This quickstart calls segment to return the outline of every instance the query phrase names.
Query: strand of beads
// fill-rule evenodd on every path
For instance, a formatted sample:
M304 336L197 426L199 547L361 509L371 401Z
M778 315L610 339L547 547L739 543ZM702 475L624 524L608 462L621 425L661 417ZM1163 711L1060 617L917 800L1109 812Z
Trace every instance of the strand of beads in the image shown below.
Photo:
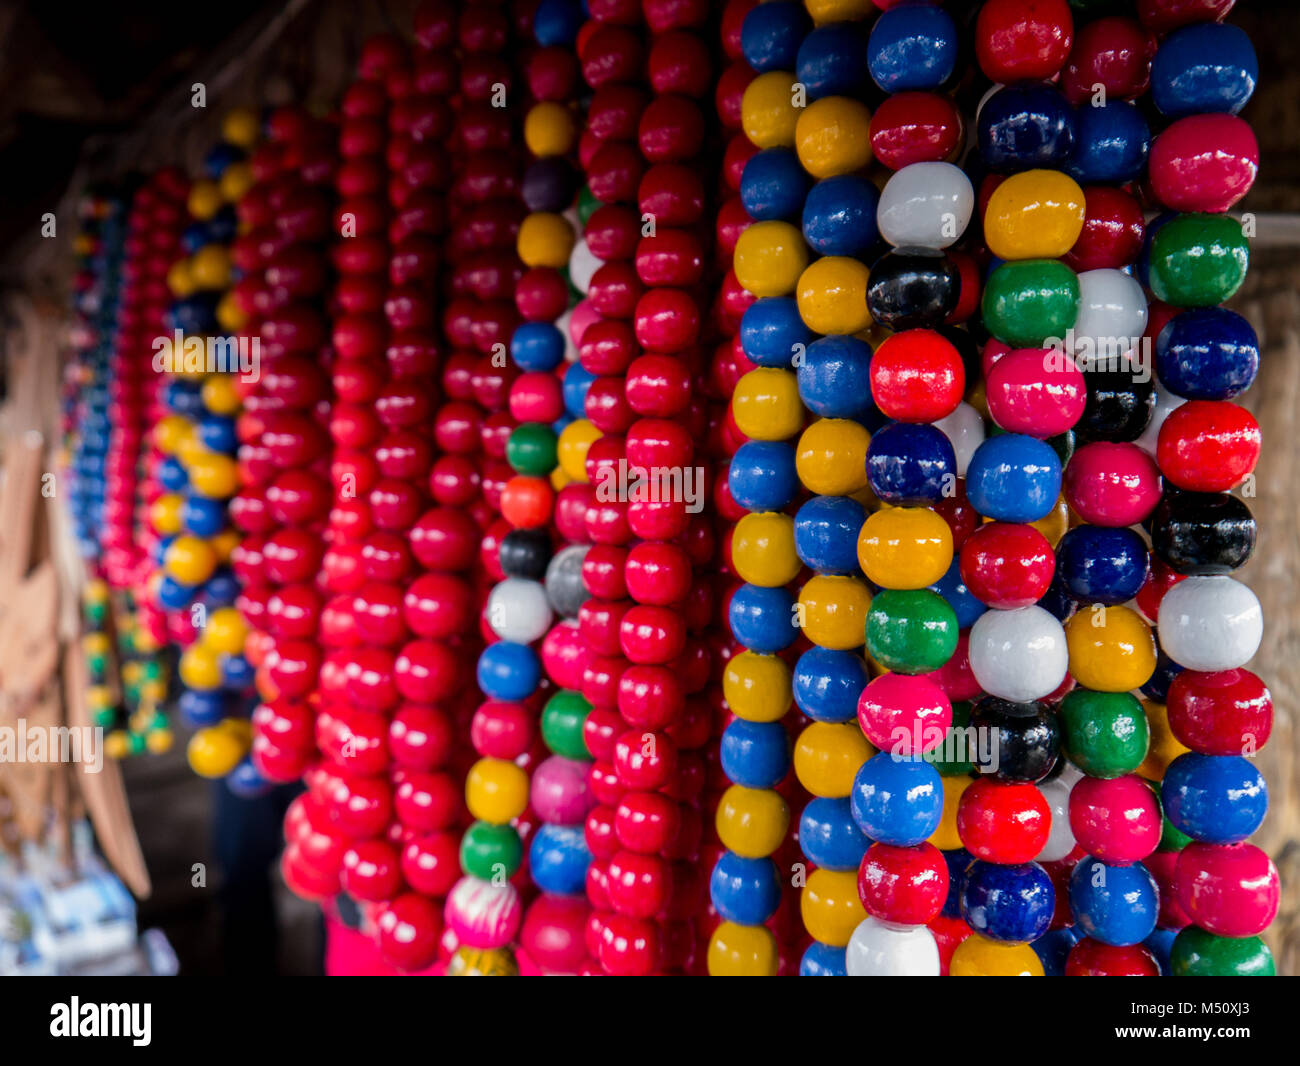
M1254 131L1237 115L1253 92L1259 68L1247 35L1198 11L1178 18L1158 7L1143 17L1153 32L1166 31L1152 63L1151 88L1155 106L1169 122L1152 143L1149 182L1154 199L1177 216L1153 222L1148 264L1149 284L1156 296L1177 309L1156 338L1156 372L1167 390L1184 401L1167 415L1156 436L1156 456L1166 487L1150 521L1153 555L1183 579L1166 591L1157 608L1159 643L1179 671L1167 689L1167 723L1173 738L1190 749L1168 764L1160 792L1174 842L1186 845L1154 856L1161 889L1175 897L1161 907L1163 927L1186 924L1169 945L1168 969L1175 975L1267 975L1274 971L1272 955L1259 937L1278 911L1278 872L1262 849L1245 842L1266 816L1268 793L1263 776L1249 761L1271 734L1272 700L1262 680L1244 668L1261 643L1262 617L1255 594L1229 575L1248 560L1256 539L1255 521L1246 502L1231 490L1251 481L1260 450L1259 428L1251 414L1231 402L1252 384L1258 365L1258 343L1247 321L1218 305L1235 293L1246 272L1248 244L1238 222L1223 214L1249 192L1259 164Z

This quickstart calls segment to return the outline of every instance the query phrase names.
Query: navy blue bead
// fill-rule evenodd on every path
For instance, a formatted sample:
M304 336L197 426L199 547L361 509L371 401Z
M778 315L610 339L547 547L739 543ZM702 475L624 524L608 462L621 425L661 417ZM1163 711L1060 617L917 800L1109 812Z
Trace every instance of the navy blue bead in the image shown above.
M1156 668L1151 677L1140 689L1142 695L1162 706L1166 704L1169 689L1173 679L1186 669L1164 653L1163 649L1158 649Z
M752 722L737 718L726 728L720 743L720 760L724 772L731 781L747 788L760 789L773 789L787 776L791 759L789 735L779 722Z
M202 588L202 594L206 603L212 608L233 606L241 590L239 581L227 567L217 570Z
M194 592L193 588L182 584L169 575L165 574L158 583L155 594L157 600L160 606L167 610L179 610L188 606L191 601Z
M1046 593L1039 600L1036 605L1047 611L1060 622L1065 623L1077 610L1078 604L1070 594L1058 571L1053 574L1052 580Z
M890 94L903 91L936 89L951 77L958 57L958 32L951 16L939 5L904 4L883 12L872 27L867 50L867 61L872 78L881 89Z
M1054 977L1065 977L1065 967L1070 951L1083 937L1072 926L1060 929L1050 930L1031 944L1043 967L1045 976Z
M966 870L961 892L961 915L974 931L995 940L1020 943L1036 940L1049 929L1055 908L1055 892L1050 878L1039 864L1001 865L976 860Z
M241 692L247 690L252 684L254 680L254 669L251 663L242 655L226 655L221 658L220 663L223 687L229 692Z
M859 418L873 408L870 380L871 347L865 342L849 335L831 335L810 343L796 366L796 379L801 399L809 410L822 417Z
M170 410L183 415L197 415L204 410L199 383L184 379L174 379L166 384L163 391L164 402Z
M895 423L885 427L872 437L867 453L866 466L870 487L883 502L895 504L915 504L937 502L956 484L956 458L952 444L943 431L931 424Z
M808 183L808 176L794 151L783 147L776 147L757 152L745 164L739 189L742 203L750 217L756 221L796 219L801 214Z
M1196 840L1216 844L1232 844L1246 839L1258 829L1266 813L1268 801L1267 787L1263 776L1255 765L1242 756L1217 756L1188 752L1178 757L1169 765L1161 786L1161 795L1164 812L1174 826Z
M732 459L729 470L729 487L731 495L738 505L750 511L780 511L792 501L800 485L796 469L794 448L786 442L748 441L738 449Z
M1007 433L988 438L979 445L969 462L966 479L967 497L978 513L994 520L1018 523L1030 523L1043 518L1052 510L1059 496L1061 487L1061 463L1055 451L1045 442L1024 435Z
M941 777L933 766L919 759L899 758L888 752L879 752L860 768L855 778L851 795L852 816L862 832L875 841L899 847L913 847L927 840L939 826L943 807L943 790Z
M822 573L851 574L857 572L857 538L866 517L864 506L850 497L830 496L816 496L801 505L796 514L794 522L795 551L804 564Z
M800 962L800 977L847 977L846 960L846 948L834 946L817 941L813 941L806 950Z
M959 557L955 553L953 561L943 577L929 588L943 597L956 614L959 630L967 629L989 608L971 593L961 578Z
M835 255L866 258L868 251L880 240L876 217L880 193L870 181L854 175L840 175L817 182L808 190L802 213L802 229L806 241L813 250L823 255Z
M739 333L742 350L750 360L760 366L790 368L801 345L805 349L813 343L815 336L802 321L795 299L788 297L771 297L757 300L746 309L742 316Z
M552 895L574 895L583 892L588 867L593 859L587 847L582 827L544 823L537 828L529 844L529 872L534 883L542 892Z
M1069 903L1079 930L1087 936L1113 946L1126 946L1142 942L1154 929L1158 914L1158 890L1155 880L1141 862L1123 866L1103 863L1091 857L1085 857L1075 867L1069 880Z
M1080 603L1114 605L1122 604L1133 598L1141 588L1148 574L1149 554L1143 538L1130 528L1112 528L1087 525L1080 525L1068 531L1058 543L1056 550L1056 570L1070 595Z
M942 912L945 917L961 917L960 900L966 870L975 861L973 856L963 848L942 851L949 874L949 886Z
M979 152L986 166L995 171L1007 171L1040 168L1059 168L1070 158L1076 138L1074 110L1059 91L1049 85L1012 85L1000 89L985 101L977 119Z
M537 7L533 21L533 33L538 44L544 47L571 45L576 39L579 30L586 19L584 3L580 0L541 0Z
M1251 97L1258 79L1258 62L1255 50L1247 34L1235 25L1203 22L1179 28L1161 42L1152 64L1150 86L1154 104L1164 115L1176 117L1202 113L1238 113Z
M774 914L780 902L781 884L779 871L771 858L746 858L728 851L720 857L713 870L710 880L710 898L717 911L725 920L744 925L761 925Z
M763 587L745 583L735 591L729 605L729 622L733 636L748 649L764 654L774 654L789 646L799 636L794 614L795 596L785 587Z
M199 441L210 451L233 455L237 449L238 443L234 419L227 417L205 413L199 421L197 429Z
M798 50L795 68L796 79L804 85L810 101L833 95L856 96L863 87L866 76L863 66L862 59L866 46L866 36L859 22L838 22L816 27L805 37Z
M1238 313L1222 307L1188 309L1174 316L1161 330L1156 340L1155 353L1156 372L1161 384L1177 395L1188 399L1215 400L1233 399L1250 387L1258 371L1260 355L1258 338L1250 323Z
M850 801L846 798L813 797L806 806L799 822L799 843L805 857L817 867L837 871L857 870L871 842L862 832L853 818Z
M796 705L811 719L823 722L841 723L856 720L858 700L871 677L862 656L849 652L812 646L799 657L793 672L793 695Z
M741 49L745 59L754 70L759 73L782 70L791 71L795 68L798 48L810 28L810 21L802 4L786 0L776 0L755 7L745 16L741 31Z
M226 787L235 795L243 799L250 799L267 794L273 787L273 783L266 779L257 768L251 757L246 755L224 779Z
M177 492L185 488L188 483L188 476L185 469L177 458L169 456L160 463L158 474L161 487L168 492Z
M1065 171L1081 184L1104 184L1125 183L1140 176L1146 164L1151 139L1149 127L1135 105L1121 101L1111 101L1101 108L1085 104L1077 109L1075 120L1076 137L1073 151L1065 166Z

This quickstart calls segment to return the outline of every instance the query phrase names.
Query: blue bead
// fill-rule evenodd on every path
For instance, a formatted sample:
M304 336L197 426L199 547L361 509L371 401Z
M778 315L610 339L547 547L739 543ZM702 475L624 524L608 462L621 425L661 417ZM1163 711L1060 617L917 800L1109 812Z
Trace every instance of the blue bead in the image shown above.
M586 18L583 0L541 0L534 15L533 32L537 43L543 47L571 45L576 39L578 32Z
M859 418L874 409L869 379L872 351L867 343L855 337L844 335L833 335L816 340L808 346L796 368L796 379L801 398L809 410L822 417Z
M1151 139L1149 127L1135 105L1121 101L1113 101L1100 108L1084 104L1075 113L1075 144L1071 155L1064 168L1080 184L1112 184L1129 182L1141 175L1145 167Z
M1258 77L1258 62L1255 50L1247 34L1237 26L1210 22L1204 22L1179 28L1161 42L1152 64L1150 88L1155 105L1164 114L1172 118L1201 113L1238 113L1253 94Z
M1069 592L1058 571L1054 573L1047 592L1039 600L1036 605L1041 607L1062 623L1066 621L1075 614L1079 605Z
M862 832L854 820L849 799L845 798L813 797L806 805L799 824L799 843L805 857L817 867L835 871L857 870L871 842Z
M721 855L712 872L709 885L711 901L718 912L725 920L742 925L754 926L763 924L775 913L781 898L781 879L775 863L769 858L746 858L727 851Z
M1082 939L1081 934L1071 927L1049 931L1031 944L1043 967L1045 976L1054 977L1061 977L1065 975L1065 966L1071 949Z
M814 940L805 951L800 963L799 976L804 977L847 977L846 960L846 948L833 946Z
M867 50L867 62L872 78L887 94L911 90L930 90L938 88L952 75L958 56L958 33L952 18L943 8L936 5L904 4L883 12L872 27Z
M553 370L561 364L564 358L565 344L563 335L554 324L545 322L525 322L517 327L511 338L510 353L512 361L522 370L528 372Z
M164 402L172 412L184 415L198 415L203 409L200 384L189 380L173 379L166 384L163 391Z
M267 780L257 768L250 756L245 756L225 778L225 784L232 794L244 799L251 799L268 793L273 787L273 783Z
M776 147L757 152L745 164L741 178L740 193L742 203L750 217L756 221L792 219L798 217L803 205L808 182L808 176L794 151L783 147Z
M1103 863L1086 855L1075 867L1069 880L1069 900L1072 913L1081 933L1112 946L1126 946L1142 942L1154 930L1158 912L1158 890L1155 880L1140 862L1122 866Z
M213 537L226 526L226 505L224 500L189 495L185 500L182 507L181 520L186 531L200 537Z
M741 49L745 59L756 72L794 70L799 46L810 28L810 21L802 5L791 0L776 0L753 7L745 17L741 29Z
M552 895L576 895L584 890L587 871L593 856L586 846L583 827L544 823L536 829L529 846L529 872L534 883L542 892Z
M240 584L238 580L230 570L224 568L216 571L203 587L202 592L205 601L211 608L232 606L240 593Z
M971 593L961 577L959 555L955 554L950 567L939 581L928 587L933 591L941 595L953 610L957 617L958 629L963 630L967 629L989 608Z
M1087 525L1080 525L1068 531L1058 543L1056 550L1056 572L1061 578L1069 594L1080 603L1114 605L1122 604L1133 598L1142 587L1148 574L1149 554L1142 537L1130 528L1112 528Z
M218 179L229 164L242 160L245 156L244 150L225 141L216 143L206 154L203 161L204 172L211 179Z
M240 692L252 685L255 675L255 670L243 655L223 655L220 660L223 687L229 692Z
M815 496L799 507L794 520L795 551L804 564L822 573L853 574L858 570L857 551L857 538L866 518L865 508L856 499L840 496Z
M720 759L724 774L735 783L751 789L773 789L785 778L790 768L791 756L789 735L779 722L762 723L736 719L726 728L720 743Z
M1145 287L1150 288L1150 253L1153 240L1163 227L1179 215L1175 212L1166 211L1159 214L1147 223L1142 244L1137 261L1134 265L1134 276Z
M792 501L800 485L796 469L794 448L786 442L748 441L737 450L731 461L728 477L728 484L732 497L738 505L750 511L780 511Z
M786 368L791 366L801 346L805 348L813 342L815 336L802 321L795 299L787 296L758 299L746 309L742 316L739 331L742 350L751 361L760 366Z
M182 584L168 574L164 574L157 586L155 594L158 604L166 610L179 610L188 606L193 598L194 588Z
M1248 389L1255 379L1260 361L1259 343L1255 331L1244 317L1226 308L1215 307L1186 310L1174 316L1161 330L1156 340L1155 351L1156 372L1161 384L1177 395L1188 399L1211 400L1232 399Z
M161 462L158 473L159 481L162 488L169 492L178 492L184 489L188 483L188 476L183 466L177 458L169 456Z
M486 647L480 655L477 666L477 676L479 687L488 698L510 701L519 701L531 695L540 682L540 664L535 652L530 646L508 641L500 641Z
M1267 811L1268 793L1264 777L1253 763L1240 756L1217 756L1188 752L1178 757L1169 765L1161 786L1161 796L1164 812L1174 826L1196 840L1214 844L1233 844L1244 840L1258 829Z
M943 807L943 788L939 773L932 765L918 759L898 758L887 752L880 752L867 761L857 772L851 795L852 816L862 832L875 841L899 847L913 847L926 841L940 825Z
M566 411L576 419L585 417L585 398L596 375L586 370L579 362L573 362L566 368L562 386L562 393ZM528 369L522 365L520 369Z
M1173 943L1178 934L1178 930L1157 928L1143 941L1143 945L1151 951L1160 967L1160 975L1166 977L1172 976L1171 955Z
M733 636L748 649L765 654L773 654L787 648L799 636L794 614L795 596L785 587L769 588L744 583L734 592L729 607L729 623Z
M865 76L862 60L868 40L859 22L838 22L816 27L805 37L797 53L795 71L797 80L804 85L810 101L834 95L856 96L864 86Z
M817 182L808 191L802 211L802 229L806 241L813 250L821 254L863 258L879 241L877 218L879 192L871 182L855 175L840 175Z
M195 221L188 224L182 232L181 241L182 247L186 253L192 255L210 242L207 225L202 221Z
M975 860L971 854L962 847L943 852L949 875L949 886L947 896L941 913L947 917L961 917L961 891L966 871Z
M843 723L856 720L858 700L870 677L864 659L850 652L813 647L805 651L797 661L793 674L793 696L797 705L808 717L821 722Z
M1050 927L1055 908L1055 892L1050 877L1042 867L1033 862L1017 865L1000 865L977 860L970 864L965 874L961 890L961 915L974 931L995 940L1019 943L1031 942L1042 936Z
M232 455L237 451L238 443L234 419L228 417L210 414L204 414L198 422L198 439L209 451Z
M1061 491L1061 466L1059 458L1048 443L1024 435L1007 433L989 437L978 446L968 465L966 484L967 497L978 513L994 520L1016 523L1030 523L1046 517L1055 505Z
M956 457L951 441L938 427L928 424L895 423L885 427L872 437L867 453L866 468L871 488L882 502L896 504L919 504L939 501L956 483Z
M979 151L984 163L995 172L1040 168L1060 168L1070 156L1075 142L1075 112L1059 91L1046 85L1018 85L1003 87L985 101L977 119Z
M178 704L183 721L191 727L198 728L215 725L226 716L228 697L219 690L201 690L183 689L179 697Z

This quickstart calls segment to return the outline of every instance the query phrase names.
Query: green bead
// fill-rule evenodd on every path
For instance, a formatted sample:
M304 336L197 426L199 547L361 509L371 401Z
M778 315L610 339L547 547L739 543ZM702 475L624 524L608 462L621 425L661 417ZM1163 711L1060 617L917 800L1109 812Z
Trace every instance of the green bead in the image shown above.
M129 753L132 755L139 755L145 753L147 746L146 739L143 733L130 732L128 736Z
M539 423L523 423L516 427L509 436L506 447L506 458L511 467L521 475L540 477L548 475L556 466L556 435L549 426Z
M522 861L523 847L517 831L511 825L494 825L481 821L476 821L465 831L460 848L460 864L465 873L484 881L499 882L503 879L509 879L518 869Z
M588 186L584 184L579 191L577 201L577 212L579 221L585 226L591 215L603 205L601 201L596 199Z
M1162 811L1162 834L1157 851L1180 851L1190 843L1192 838L1177 828Z
M929 763L944 777L961 776L972 772L973 766L969 757L974 749L974 741L969 741L965 734L957 736L954 731L965 731L970 724L971 706L968 701L954 701L952 705L953 715L952 725L946 734L944 743L922 756L924 760ZM945 757L949 753L965 757L948 762Z
M1276 971L1273 956L1267 945L1257 936L1239 938L1221 937L1195 926L1188 926L1179 932L1173 943L1171 951L1171 972L1173 976L1222 976L1226 977L1275 976Z
M96 726L106 729L110 728L114 723L117 717L117 709L114 707L106 707L98 710L93 713L92 720Z
M942 596L928 589L913 590L885 590L874 597L867 615L865 628L866 646L871 656L889 670L907 674L927 673L940 668L950 659L956 648L959 630L955 612Z
M1075 449L1076 440L1073 429L1066 432L1047 438L1046 442L1057 454L1063 468L1072 457Z
M1157 231L1151 242L1149 264L1150 287L1158 298L1177 307L1207 307L1217 305L1229 299L1241 285L1246 275L1249 259L1249 247L1240 222L1225 214L1183 214L1174 218Z
M163 665L161 661L154 658L141 661L141 680L148 681L159 680L163 678L164 674Z
M1129 692L1109 693L1076 688L1063 699L1060 708L1063 747L1070 760L1092 778L1113 779L1134 772L1146 758L1150 740L1147 720L1141 702Z
M590 704L580 693L570 690L560 690L549 699L542 712L541 721L542 736L547 746L554 754L575 759L590 759L591 755L586 745L584 734L585 722L592 709Z
M107 603L89 603L85 605L83 613L89 627L96 629L100 628L105 620L107 612Z
M994 336L1014 347L1041 347L1051 338L1064 342L1067 332L1075 325L1080 301L1080 292L1077 276L1068 266L1056 260L1033 259L1002 263L989 277L982 299L984 324Z
M107 663L106 656L101 653L95 653L87 656L86 662L87 668L92 678L99 678L103 676L105 672Z

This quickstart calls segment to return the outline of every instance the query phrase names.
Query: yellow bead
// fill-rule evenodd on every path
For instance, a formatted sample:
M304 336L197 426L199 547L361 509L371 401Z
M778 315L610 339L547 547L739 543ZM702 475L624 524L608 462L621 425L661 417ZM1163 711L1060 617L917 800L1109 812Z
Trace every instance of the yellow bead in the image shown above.
M457 949L449 961L447 968L447 977L473 977L518 976L519 970L517 960L508 948L486 949L463 946Z
M167 692L167 685L162 679L141 682L140 693L141 699L157 704L165 700ZM137 640L137 649L141 651L157 650L155 648L141 647Z
M201 388L201 399L209 412L220 415L233 415L241 409L241 401L232 376L224 374L213 374L206 378Z
M139 682L143 675L143 665L138 661L128 661L122 665L122 677L124 682L129 685L135 684Z
M111 650L111 643L106 633L95 632L84 635L82 639L83 652L88 655L105 655Z
M191 738L187 747L187 757L192 770L201 777L216 779L227 776L247 754L248 745L237 731L219 725L198 730Z
M123 730L114 730L106 736L104 742L105 752L109 758L117 760L123 759L129 754L130 748L129 735Z
M223 139L241 148L251 148L257 143L260 125L255 113L247 109L238 108L226 113L222 121L222 135Z
M1070 527L1069 505L1061 494L1053 508L1046 516L1030 524L1046 538L1054 549L1059 541Z
M550 472L549 479L553 490L558 493L567 485L575 481L558 465Z
M934 584L945 574L952 561L953 549L951 529L942 517L932 510L920 507L886 507L868 516L858 538L858 558L866 577L877 586L894 589L919 589Z
M1189 750L1170 731L1166 706L1143 698L1142 705L1146 713L1150 742L1146 758L1136 772L1141 776L1152 781L1162 781L1170 763Z
M534 105L526 114L524 126L524 139L529 150L536 158L568 154L575 142L577 128L573 113L567 108L556 101L543 101Z
M186 649L182 654L179 661L178 670L181 680L188 688L206 691L214 690L220 687L222 681L219 660L215 652L197 644Z
M250 720L245 718L223 718L216 728L226 730L246 744L251 743L252 735L252 726Z
M166 277L166 281L169 291L177 298L184 298L193 294L197 288L189 259L179 259L169 267Z
M866 18L876 10L871 0L805 0L804 7L817 26L827 23L845 21L854 21Z
M745 858L762 858L775 852L784 841L789 827L790 813L785 800L775 791L731 785L719 800L716 823L719 839L725 847Z
M174 455L182 444L194 436L194 425L183 416L175 414L164 415L155 425L152 434L152 439L155 446L166 455Z
M212 218L223 205L224 201L219 185L214 181L203 179L194 183L191 187L187 204L190 215L200 221L206 221Z
M732 563L737 575L746 582L764 587L780 587L797 577L802 565L795 551L793 518L789 514L770 512L757 512L743 516L734 528L732 535Z
M740 977L777 976L779 955L774 935L764 926L745 926L729 922L723 922L713 931L707 951L707 967L709 975L720 977Z
M215 499L223 499L234 495L239 486L239 475L236 461L231 457L216 453L204 452L196 455L191 454L186 465L191 489L198 495Z
M479 820L496 825L505 825L523 813L527 806L529 790L529 778L527 773L512 762L495 758L482 758L472 766L466 778L466 803L471 814Z
M821 495L849 495L867 486L866 456L871 436L863 425L850 419L824 418L810 424L800 438L796 451L796 467L801 483L812 492Z
M183 526L182 517L183 499L179 494L167 493L158 497L149 507L149 523L153 530L160 535L167 536L179 533Z
M820 179L853 173L867 166L871 161L870 138L870 111L858 100L841 96L828 96L814 101L801 111L796 124L796 150L803 167L815 178Z
M255 181L251 166L247 162L239 161L229 164L223 171L219 179L219 187L222 195L228 203L235 204L250 190Z
M857 771L875 752L855 720L844 723L811 722L800 734L795 744L793 762L796 776L805 789L816 797L843 798L850 796Z
M984 230L986 243L994 255L1007 260L1044 258L1053 259L1065 255L1079 238L1083 225L1085 209L1084 195L1078 184L1065 173L1042 169L1024 171L1007 177L992 192L986 209Z
M234 549L240 545L242 538L238 531L234 529L225 529L209 538L209 542L217 556L219 562L224 563L229 561Z
M146 734L145 741L147 749L153 754L162 754L170 750L174 743L174 735L170 729L163 728L149 730Z
M808 249L799 228L787 222L776 220L754 222L742 232L737 241L733 257L733 267L738 282L757 297L785 296L793 292L808 264Z
M517 254L526 266L559 269L567 267L575 239L573 228L563 216L548 212L534 212L523 219L517 237Z
M813 575L800 590L798 620L805 636L818 646L838 650L850 650L862 647L865 641L865 624L871 601L871 595L867 586L856 577L835 575Z
M805 411L798 391L797 380L793 372L777 368L759 367L743 375L737 383L732 398L732 412L737 427L752 440L778 441L787 439L798 433L804 422Z
M792 678L789 666L779 657L746 650L731 657L725 666L722 684L724 696L731 710L737 717L754 722L771 722L780 720L792 706Z
M592 443L604 434L587 420L581 418L567 424L559 435L557 443L557 455L559 467L570 480L581 483L588 483L588 477L585 465L587 454Z
M797 303L800 316L809 329L821 334L855 334L870 327L871 320L866 303L866 292L869 274L868 267L857 259L841 256L826 256L811 263L798 279Z
M218 323L226 332L234 334L242 330L249 324L250 318L240 307L232 292L227 292L220 299L217 305L216 314Z
M87 687L86 694L87 705L93 710L101 710L113 706L113 693L107 686L99 685Z
M942 780L944 797L943 810L940 824L928 841L941 850L953 850L963 846L957 828L956 820L958 807L961 797L973 780L970 776L944 776Z
M961 942L954 951L949 968L950 976L1044 976L1044 971L1038 956L1028 944L998 942L975 933Z
M232 607L226 607L211 611L202 632L202 639L205 646L218 653L233 655L242 654L248 630L247 624L240 610Z
M839 948L847 945L855 929L867 916L857 889L857 871L836 871L817 869L810 873L800 895L800 908L805 930L817 941Z
M90 604L100 604L106 602L109 596L109 587L106 581L97 578L87 582L83 590L83 599Z
M1140 687L1150 679L1156 667L1156 645L1150 627L1134 610L1123 606L1098 606L1081 608L1065 625L1069 658L1069 672L1082 687L1104 692L1126 692Z
M160 647L159 643L150 632L142 627L134 630L134 647L137 652L141 653L150 654L158 651Z
M195 586L203 583L211 576L217 565L216 553L205 539L188 534L183 534L176 537L168 546L164 556L163 570L182 585Z
M747 86L742 97L742 127L747 138L761 149L783 146L790 147L794 146L800 108L796 107L796 99L802 99L804 92L792 73L781 71L770 71L757 76Z

